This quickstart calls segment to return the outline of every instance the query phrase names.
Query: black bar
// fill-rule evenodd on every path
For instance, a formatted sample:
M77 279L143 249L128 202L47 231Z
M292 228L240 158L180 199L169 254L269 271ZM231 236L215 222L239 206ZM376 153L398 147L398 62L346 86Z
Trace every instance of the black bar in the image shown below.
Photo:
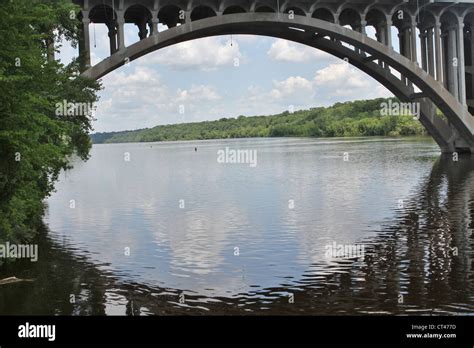
M125 344L133 346L150 343L169 344L250 344L306 344L347 345L378 345L382 344L395 345L438 346L436 345L468 347L474 347L474 317L406 317L367 316L361 317L338 316L324 317L268 317L262 316L206 317L26 317L0 317L0 347L5 348L11 345L48 344L89 344L110 345ZM55 325L55 340L51 342L46 338L18 338L19 326L27 323L37 325ZM407 338L407 334L455 334L457 338Z

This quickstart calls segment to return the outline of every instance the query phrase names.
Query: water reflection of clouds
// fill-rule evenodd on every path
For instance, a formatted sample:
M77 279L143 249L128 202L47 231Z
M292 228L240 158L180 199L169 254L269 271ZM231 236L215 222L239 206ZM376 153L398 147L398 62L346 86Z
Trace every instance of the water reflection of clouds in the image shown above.
M332 242L354 243L363 239L370 233L370 223L392 217L398 198L406 195L422 174L425 164L418 166L407 158L400 171L410 178L401 182L392 170L394 163L390 156L375 161L367 143L351 144L352 162L344 163L341 156L347 145L326 145L308 150L308 140L278 140L270 147L267 140L216 142L199 143L199 150L196 154L192 143L166 144L128 144L95 146L92 158L63 177L54 196L49 201L49 225L55 233L67 235L102 261L111 263L111 267L129 271L144 282L165 284L170 287L223 296L249 291L251 286L268 287L279 285L286 276L300 277L310 265L324 260L324 246ZM215 150L228 146L258 149L259 161L257 168L217 164ZM123 247L131 247L131 257L124 257ZM295 210L288 209L288 199L295 199ZM131 153L131 162L123 161L123 152ZM69 209L69 199L76 199L76 209ZM185 209L179 209L179 199L184 199ZM240 248L240 256L234 256L234 247ZM297 146L300 141L304 150Z
M296 208L285 212L288 228L297 231L296 235L300 241L300 257L311 263L318 263L324 260L324 247L334 241L339 243L354 244L363 240L379 230L379 222L389 219L395 215L394 208L399 198L407 198L410 191L424 174L430 172L431 162L415 163L410 158L410 154L391 156L387 154L382 156L375 156L373 152L378 153L377 146L384 150L385 146L371 143L350 144L350 162L344 162L342 157L343 151L340 147L326 146L317 150L324 156L315 156L314 152L305 154L304 165L296 163L288 168L282 167L298 156L288 147L285 156L288 161L275 161L276 173L284 173L290 171L290 176L299 178L295 181L288 180L278 188L282 194L295 199ZM390 145L394 154L399 153L398 146L406 146L401 143L394 143Z

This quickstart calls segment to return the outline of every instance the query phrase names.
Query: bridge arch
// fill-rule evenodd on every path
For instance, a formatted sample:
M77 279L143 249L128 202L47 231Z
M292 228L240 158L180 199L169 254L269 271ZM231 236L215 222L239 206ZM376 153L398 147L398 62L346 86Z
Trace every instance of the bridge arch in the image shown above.
M474 152L474 119L464 106L437 81L429 74L408 58L399 55L390 47L367 37L363 34L326 21L306 16L296 16L292 19L277 13L241 13L210 17L186 23L178 28L173 28L147 38L114 54L102 62L84 72L84 76L98 79L128 61L136 59L148 53L177 43L205 37L230 34L254 34L282 38L321 49L340 58L348 58L349 63L357 67L376 79L402 100L419 101L422 106L422 122L444 152L457 151L467 151ZM392 70L399 71L410 83L408 84L393 75ZM443 112L448 121L436 116L435 105ZM420 89L421 94L414 93L412 85ZM345 43L357 48L353 50L340 44ZM350 25L358 25L358 19L354 22L352 17ZM382 67L375 60L383 61Z
M294 6L287 6L284 11L285 14L289 14L291 10L292 12L292 14L300 16L305 16L306 14L304 10L302 8Z
M204 5L199 5L192 10L191 15L191 21L196 21L212 17L217 16L216 12L212 7Z
M255 12L266 13L275 13L276 11L275 9L269 6L264 5L262 6L258 6L255 10Z
M373 27L375 31L375 37L377 41L387 46L388 41L391 40L391 34L388 30L388 24L387 17L383 11L377 7L372 7L365 12L366 27ZM379 60L379 64L383 67L383 61Z
M351 7L346 6L340 13L338 17L338 21L341 26L348 26L353 30L357 30L360 28L362 19L360 13L353 8Z
M103 23L105 18L105 22L114 20L117 16L117 12L110 6L106 4L99 4L92 7L89 12L89 18L92 22L97 23Z
M473 9L470 11L465 13L462 17L465 24L467 23L472 25L473 23L474 25L474 9Z
M462 11L461 15L464 20L466 19L466 16L470 15L468 14L474 13L474 7L470 7L466 9L467 10Z
M372 26L376 27L382 24L386 23L387 18L386 17L386 16L380 9L376 8L372 8L367 12L365 16L367 23L368 26Z
M189 3L192 4L192 12L199 8L203 9L203 10L206 8L211 9L216 15L219 11L219 1L217 0L202 0L198 1L193 1ZM204 10L206 11L208 11L209 10Z
M124 7L124 8L123 12L125 13L131 9L138 9L142 11L145 11L146 9L146 12L151 13L153 10L153 8L149 6L150 4L145 2L143 3L131 3L127 5L129 6Z
M369 3L367 7L365 9L363 13L365 15L367 15L368 12L375 10L379 11L385 15L386 16L388 16L388 14L390 11L390 10L378 3L374 3Z
M430 28L435 26L436 24L436 16L432 11L426 10L425 11L421 11L416 15L419 16L421 24L418 26L421 28Z
M228 7L223 11L224 16L225 15L228 14L245 13L247 12L243 7L235 5L233 5Z
M451 25L456 24L458 19L457 15L453 12L451 10L447 9L447 10L442 12L439 17L442 25Z
M252 1L248 0L225 0L224 2L223 0L220 6L221 10L224 10L229 8L230 7L235 6L240 7L246 11L244 12L249 12L251 9L252 5Z
M255 9L262 8L271 9L271 11L264 11L267 12L278 12L279 10L277 7L277 3L276 1L268 0L256 0L255 2L254 0L254 5Z
M171 5L171 4L165 6L158 11L158 15L157 15L159 22L165 25L169 28L171 28L176 27L178 23L183 24L184 20L180 18L181 11L185 11L184 10L183 8L178 6L179 5Z
M335 13L341 14L344 10L353 10L357 12L358 14L362 14L363 13L362 8L363 10L363 5L345 1L342 1L336 5L336 8Z
M400 31L400 30L411 26L412 22L413 15L406 10L403 6L396 7L390 15L394 26Z
M395 6L392 9L389 14L392 18L396 17L399 18L398 16L402 14L403 14L403 17L410 18L416 16L416 13L414 13L404 4L399 4Z
M152 14L148 7L141 4L135 4L128 7L124 12L124 19L126 23L131 23L135 24L138 30L138 34L139 40L143 40L150 34L152 30L152 26L151 22L152 18Z
M106 4L98 4L100 5L93 6L89 12L86 20L90 21L93 25L100 24L105 24L108 30L109 41L110 49L110 54L114 54L118 48L117 35L117 28L118 30L117 21L117 12L110 6Z
M312 18L314 18L326 21L333 23L335 23L335 17L333 13L328 9L324 7L319 7L314 10L312 14Z

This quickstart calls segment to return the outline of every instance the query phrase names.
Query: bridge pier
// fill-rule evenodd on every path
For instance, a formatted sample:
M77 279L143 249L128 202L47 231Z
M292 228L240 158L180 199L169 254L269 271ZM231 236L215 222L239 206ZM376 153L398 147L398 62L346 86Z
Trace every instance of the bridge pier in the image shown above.
M125 36L124 29L125 21L123 15L124 14L122 14L118 16L117 20L118 34L117 32L118 38L118 50L123 50L125 47Z
M158 35L158 25L159 21L157 17L158 13L156 12L154 13L153 14L151 30L151 35Z
M458 66L459 62L456 51L457 51L456 45L457 41L456 29L453 25L446 29L448 30L445 36L446 54L447 57L446 72L447 79L446 84L448 91L452 93L459 100L458 77Z
M440 82L444 81L443 69L442 68L443 64L442 60L443 56L442 51L442 41L441 28L441 24L438 17L436 17L436 20L434 28L435 34L435 49L436 71L436 79L439 83Z
M427 40L428 36L426 30L427 29L422 29L421 28L419 37L420 39L421 59L421 65L423 70L428 71L428 66L427 68L428 63L427 58L427 47L428 43Z
M138 35L140 40L142 40L146 38L148 34L148 31L146 27L147 26L147 22L143 18L137 25L139 29L139 33Z
M110 50L111 54L114 54L117 50L117 32L116 28L115 23L109 25L109 30L108 34L110 42Z
M434 52L434 48L433 44L434 36L434 30L432 27L427 29L427 55L428 73L433 77L435 77L435 66L434 57L435 59Z
M90 40L89 27L90 21L88 14L82 20L82 30L81 34L79 41L79 54L82 68L85 70L89 69L91 66L91 59Z
M410 27L406 26L405 27L401 27L399 31L399 41L400 53L405 57L411 60L412 59L412 55L411 50L412 48L410 36L411 36L410 29ZM405 85L410 85L410 81L403 75L402 74L401 78Z
M387 26L386 40L386 44L389 48L393 48L392 39L392 26L393 24L392 19L387 17L387 22L386 26Z
M411 33L410 40L411 44L410 48L411 52L411 60L416 63L418 59L417 54L417 26L416 17L412 16L411 20L410 35Z
M458 59L458 63L459 85L459 94L460 102L465 106L467 106L466 99L466 90L465 67L465 60L464 37L464 23L462 19L458 17L458 22L457 27L458 31L457 36L457 41L458 53L457 51Z
M468 84L467 93L470 99L468 103L469 109L472 115L473 113L474 115L474 36L472 24L471 26L468 38L469 45L470 51L470 57L469 55L470 64L468 68L470 70L468 70L470 74L470 83Z

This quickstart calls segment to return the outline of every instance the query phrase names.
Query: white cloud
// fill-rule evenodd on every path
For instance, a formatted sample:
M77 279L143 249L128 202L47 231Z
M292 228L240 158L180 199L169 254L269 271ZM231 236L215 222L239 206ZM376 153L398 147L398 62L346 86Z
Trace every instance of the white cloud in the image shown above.
M122 86L126 84L128 89L139 86L148 87L151 85L157 85L159 82L159 75L152 69L147 67L141 66L137 66L132 73L128 73L131 71L127 71L127 66L122 70L114 72L113 74L106 75L104 78L104 82L110 87L118 87Z
M391 95L389 91L382 86L377 82L361 71L347 63L343 62L342 63L332 64L324 68L317 71L314 80L315 86L319 87L318 91L319 91L328 98L337 97L343 97L353 99L366 99L380 97L387 97Z
M199 102L204 100L211 101L217 100L221 99L221 98L214 88L204 85L193 85L190 89L186 90L187 89L178 89L176 101L181 103L190 102Z
M269 104L283 103L283 105L293 104L297 101L302 101L311 97L313 88L313 82L302 77L298 76L292 76L280 81L275 80L273 83L272 89L268 90L264 90L261 86L253 85L249 86L247 90L247 94L244 98L247 102L247 104L252 103L265 105L267 108Z
M283 80L277 80L273 81L271 89L267 90L258 85L252 85L247 88L247 93L243 96L238 104L239 106L238 114L251 115L264 115L275 114L289 109L290 105L295 110L307 108L314 106L315 101L313 97L314 95L314 82L303 77L299 76L291 76Z
M158 54L151 55L151 58L146 62L162 64L170 67L175 70L192 70L196 69L205 71L214 70L220 67L227 66L233 67L234 59L238 59L242 62L243 56L240 50L239 44L236 40L231 44L230 39L221 37L211 37L181 43L173 46L162 49Z
M216 106L216 102L223 99L212 85L192 85L188 88L173 89L167 86L156 71L148 67L140 66L135 68L125 68L114 72L104 77L103 82L105 89L102 93L102 98L98 103L95 117L99 120L106 117L108 122L100 122L99 125L105 129L97 128L96 131L107 131L150 127L162 124L189 122L206 119L206 117L218 117L223 114L224 110ZM180 105L184 105L185 114L180 113Z
M272 99L280 99L286 97L288 97L310 93L312 90L312 82L300 76L290 77L285 80L281 81L274 81L274 87L269 94Z
M267 54L272 60L279 61L291 62L296 63L307 62L313 60L326 60L333 59L332 56L324 52L311 47L289 41L280 39L277 39L271 46Z
M344 87L352 88L355 87L367 87L369 83L368 77L355 68L351 66L347 63L338 63L336 64L330 64L329 66L317 71L315 79L315 83L318 85L333 86L341 86L341 82Z
M244 115L266 115L278 113L291 107L297 110L322 105L330 105L336 102L390 96L390 92L363 73L345 63L340 63L317 71L314 78L310 79L300 76L291 76L282 80L274 80L270 88L264 88L257 84L251 84L243 94L236 99L224 97L213 85L194 84L186 88L171 89L152 68L138 67L125 71L121 70L104 77L105 95L98 105L96 119L107 118L107 122L100 122L101 128L95 131L107 131L151 127L161 124L192 122ZM185 106L185 115L179 112L180 104Z
M283 110L288 110L290 104L295 110L304 109L320 105L329 106L336 102L383 97L388 97L392 94L377 82L362 72L346 63L337 63L321 69L317 71L314 78L310 80L300 76L292 76L280 81L273 81L273 85L270 90L266 90L257 85L251 85L247 91L247 96L244 97L241 104L245 104L242 114L248 113L257 114L270 114L279 112Z

